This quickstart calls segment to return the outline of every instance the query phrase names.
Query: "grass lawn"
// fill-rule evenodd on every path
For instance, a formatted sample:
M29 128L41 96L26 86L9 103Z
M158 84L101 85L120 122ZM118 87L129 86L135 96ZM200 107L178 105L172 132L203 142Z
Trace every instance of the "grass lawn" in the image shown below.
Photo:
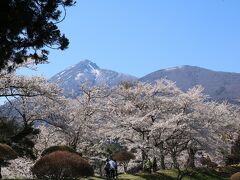
M204 168L199 168L193 171L193 176L189 177L187 176L182 179L185 180L230 180L230 176L236 172L240 172L240 167L238 166L228 166L230 167L225 167L218 171L210 169ZM119 175L119 180L175 180L177 176L177 170L171 169L173 170L168 170L158 171L157 173L151 174L141 173L136 175L124 174ZM86 178L83 180L104 180L101 178L93 177L91 178Z

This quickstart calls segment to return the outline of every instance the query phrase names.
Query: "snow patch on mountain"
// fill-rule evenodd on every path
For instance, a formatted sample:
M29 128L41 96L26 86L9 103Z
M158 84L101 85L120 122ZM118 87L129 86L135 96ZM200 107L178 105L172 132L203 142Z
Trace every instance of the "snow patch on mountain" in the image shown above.
M101 71L97 69L93 69L92 71L93 75L94 73L97 79L98 78L101 76Z
M111 70L103 69L99 68L96 64L88 60L84 60L73 66L62 71L51 78L50 81L53 82L58 83L64 90L64 94L68 97L74 97L78 95L79 95L80 86L84 83L88 83L87 84L92 86L101 85L114 86L118 84L123 81L135 81L138 79L137 78L133 76L120 73Z
M165 71L171 71L184 68L186 66L175 66L177 67L167 68L163 70Z
M81 76L85 75L82 73L78 73L75 77L75 78L73 79L78 80L82 77Z
M63 71L59 74L61 75L65 73L65 71Z

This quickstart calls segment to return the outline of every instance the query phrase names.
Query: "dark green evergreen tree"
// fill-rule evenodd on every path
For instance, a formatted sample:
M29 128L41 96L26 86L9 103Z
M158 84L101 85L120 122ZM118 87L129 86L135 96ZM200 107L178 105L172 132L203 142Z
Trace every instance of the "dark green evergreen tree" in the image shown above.
M0 143L3 143L8 145L20 156L26 156L35 160L36 156L33 149L35 144L32 138L41 132L37 129L36 129L31 125L23 124L22 126L21 123L17 124L17 122L4 117L0 117Z
M45 47L64 50L68 47L69 42L65 35L61 33L57 25L64 20L66 13L65 7L73 6L75 2L72 0L0 0L0 5L0 70L4 69L13 70L17 64L20 64L30 59L37 63L43 62L47 60L48 55L49 51Z

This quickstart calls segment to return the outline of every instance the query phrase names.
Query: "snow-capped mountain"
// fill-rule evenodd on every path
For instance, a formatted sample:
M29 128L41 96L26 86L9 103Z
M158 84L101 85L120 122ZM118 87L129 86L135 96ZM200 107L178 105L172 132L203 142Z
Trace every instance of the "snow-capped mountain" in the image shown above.
M87 83L92 86L99 85L103 85L114 86L118 84L123 81L133 81L137 80L137 78L133 76L120 73L110 70L102 69L99 67L94 63L88 60L84 60L75 65L68 68L64 70L53 76L50 80L50 82L54 82L59 84L64 90L64 94L68 97L74 97L78 95L79 95L80 85L84 83Z
M202 85L205 89L205 93L209 95L212 99L217 100L229 100L233 102L239 102L240 96L240 73L221 72L213 71L208 69L192 66L187 65L164 69L153 72L139 79L133 76L120 73L110 70L102 69L92 62L88 60L84 60L75 65L68 68L60 72L51 78L49 81L57 83L64 89L64 94L68 97L75 97L80 94L80 84L87 83L92 86L105 84L111 87L116 85L123 81L137 81L148 82L152 83L159 79L164 78L171 80L176 82L177 86L181 89L185 91L192 87L196 85Z
M179 66L172 68L164 69L153 72L139 79L140 81L153 83L155 81L162 78L165 78L176 82L176 85L180 88L185 91L192 87L196 85L202 85L205 89L205 93L209 95L212 98L216 100L229 100L235 102L240 99L240 73L220 72L210 70L203 68L192 66L184 65L186 66Z

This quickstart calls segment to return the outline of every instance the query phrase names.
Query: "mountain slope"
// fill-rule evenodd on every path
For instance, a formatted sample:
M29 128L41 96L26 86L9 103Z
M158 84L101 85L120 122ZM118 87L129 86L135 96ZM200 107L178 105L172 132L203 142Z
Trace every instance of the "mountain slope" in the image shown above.
M152 83L158 79L165 78L170 80L175 81L178 87L185 91L192 87L196 85L202 85L205 89L205 93L215 100L229 100L235 103L240 99L240 73L219 72L206 69L194 66L188 66L188 65L165 69L159 70L151 73L139 79L133 76L124 74L109 70L103 69L99 67L94 63L88 60L84 60L73 66L60 72L51 78L50 81L57 83L64 89L65 96L70 97L75 97L80 94L79 90L80 84L87 83L92 86L99 85L107 85L111 87L116 85L122 81L134 81L138 80L144 82L148 82Z
M54 82L59 84L64 90L64 92L65 96L70 97L75 97L80 94L79 93L80 85L84 83L88 83L91 86L99 85L103 85L114 86L118 84L122 81L133 81L137 80L137 78L133 76L120 73L110 70L102 69L99 67L94 63L88 60L84 60L73 66L60 72L52 77L49 82Z
M198 67L185 65L187 66L180 66L172 68L159 70L149 74L139 79L140 81L153 83L155 81L159 79L164 78L175 81L178 87L185 91L192 87L196 85L202 85L205 89L205 93L209 95L212 98L216 100L225 100L236 101L240 96L240 73L219 72L206 69Z

